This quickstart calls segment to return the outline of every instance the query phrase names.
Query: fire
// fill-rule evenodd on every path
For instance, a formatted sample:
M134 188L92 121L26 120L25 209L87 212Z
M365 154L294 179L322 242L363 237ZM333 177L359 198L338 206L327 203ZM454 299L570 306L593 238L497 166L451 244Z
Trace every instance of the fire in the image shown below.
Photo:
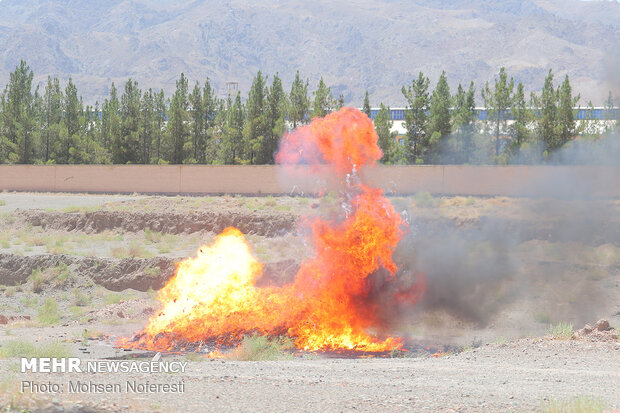
M340 175L351 173L354 169L373 164L381 158L383 154L377 143L378 139L371 119L357 109L345 107L322 118L315 118L309 125L300 127L292 133L285 136L281 144L280 150L276 156L276 162L285 165L293 165L306 164L312 166L318 166L322 164L328 164L334 172Z
M401 340L393 337L375 337L372 333L381 327L378 315L378 303L373 298L373 286L379 270L383 269L383 281L394 282L397 267L391 256L403 234L403 221L381 190L364 185L356 175L356 170L375 163L382 156L371 119L355 109L344 108L339 111L320 118L284 137L277 158L280 164L326 165L341 181L343 200L343 215L337 219L327 220L318 218L309 222L314 254L303 262L293 282L282 286L257 287L256 283L262 275L262 266L253 256L249 245L240 231L231 227L219 234L211 245L200 247L195 258L189 258L179 263L175 275L159 292L162 309L150 319L143 332L120 345L155 350L171 350L192 343L214 342L220 345L231 345L241 340L245 334L287 335L294 339L295 347L305 350L348 350L378 352L401 348ZM419 285L398 294L400 301L405 293L412 302L419 296Z

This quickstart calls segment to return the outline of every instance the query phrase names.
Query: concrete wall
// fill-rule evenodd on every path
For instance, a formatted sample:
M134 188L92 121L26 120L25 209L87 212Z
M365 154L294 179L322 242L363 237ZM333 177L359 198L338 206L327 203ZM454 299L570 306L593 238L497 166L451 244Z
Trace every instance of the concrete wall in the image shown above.
M315 193L335 185L325 173L311 174L304 167L293 170L272 166L115 165L0 165L0 190L20 191L134 193L228 193L261 194ZM364 180L372 185L382 187L386 192L406 194L422 191L440 194L529 196L577 196L620 197L620 167L605 166L437 166L382 166L364 170Z

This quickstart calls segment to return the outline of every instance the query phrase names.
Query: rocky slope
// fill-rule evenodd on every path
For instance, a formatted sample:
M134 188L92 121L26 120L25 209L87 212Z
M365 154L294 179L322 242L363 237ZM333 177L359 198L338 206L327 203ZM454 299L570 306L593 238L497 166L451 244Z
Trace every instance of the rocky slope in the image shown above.
M364 0L337 2L322 0L311 2L299 0L280 2L230 0L221 2L152 0L117 0L95 3L84 0L1 0L0 16L0 86L8 81L9 74L22 57L30 63L39 81L45 80L48 74L74 78L86 101L92 102L105 96L112 81L121 83L130 77L138 80L141 86L163 88L169 93L173 90L176 78L182 71L193 81L210 77L222 94L229 79L239 81L242 94L246 94L253 75L260 69L270 74L280 72L287 88L297 68L315 84L321 74L336 94L344 93L346 103L359 105L367 88L374 103L384 101L396 106L404 103L399 89L422 70L435 82L442 69L446 69L453 88L459 82L477 81L478 89L503 65L531 90L540 89L548 68L554 68L560 76L568 73L586 103L589 99L601 104L610 88L620 95L620 79L615 76L620 47L620 4L616 1L501 0L496 2L453 0Z

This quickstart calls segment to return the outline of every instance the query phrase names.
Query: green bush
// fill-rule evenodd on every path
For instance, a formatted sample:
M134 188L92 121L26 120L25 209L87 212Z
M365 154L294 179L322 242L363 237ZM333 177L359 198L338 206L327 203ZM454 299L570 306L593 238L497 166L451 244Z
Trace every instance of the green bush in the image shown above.
M582 396L578 397L575 397L567 401L555 400L548 401L543 403L541 410L544 413L600 413L604 411L605 407L605 403L599 399L586 396Z
M73 355L70 349L62 343L58 342L52 342L41 344L34 344L24 340L14 340L3 344L0 348L0 357L4 358L13 357L24 357L28 358L41 357L50 357L63 358L70 357Z
M50 297L45 300L42 305L39 309L38 314L38 321L42 324L51 325L57 323L60 319L60 315L58 311L58 307L56 301Z
M246 336L241 343L229 356L230 359L244 361L251 361L274 360L292 358L291 354L285 351L293 347L292 339L288 338L269 338L265 336L257 335L252 336Z
M428 192L418 192L412 197L417 207L424 208L430 208L438 206L438 201Z
M574 332L573 325L569 323L560 322L559 324L549 326L548 333L552 338L562 340L567 340L571 338Z

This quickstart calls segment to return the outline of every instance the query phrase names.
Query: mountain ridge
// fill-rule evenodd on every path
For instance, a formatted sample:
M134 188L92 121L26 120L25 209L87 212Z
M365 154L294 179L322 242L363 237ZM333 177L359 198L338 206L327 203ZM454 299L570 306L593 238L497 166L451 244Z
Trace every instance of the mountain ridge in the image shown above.
M175 81L183 71L193 83L209 77L222 95L227 81L239 81L242 94L247 94L252 78L259 69L269 75L279 73L288 89L296 70L309 79L312 90L322 75L335 95L343 94L347 104L359 105L367 88L373 104L381 101L396 106L405 104L399 89L423 71L435 83L441 71L446 70L451 87L474 80L478 91L503 66L530 91L539 90L549 69L553 69L558 77L569 74L576 93L582 93L582 106L589 100L601 105L610 89L619 96L618 63L620 59L620 4L616 2L583 2L575 0L504 0L500 1L428 0L354 0L339 2L320 0L310 3L299 0L269 2L264 0L248 1L232 0L219 2L154 0L113 0L97 4L84 0L2 0L0 11L0 84L7 84L8 75L23 57L30 65L39 83L51 75L66 79L71 76L87 102L102 101L113 80L119 88L130 77L138 81L141 88L163 88L169 95L174 89Z

